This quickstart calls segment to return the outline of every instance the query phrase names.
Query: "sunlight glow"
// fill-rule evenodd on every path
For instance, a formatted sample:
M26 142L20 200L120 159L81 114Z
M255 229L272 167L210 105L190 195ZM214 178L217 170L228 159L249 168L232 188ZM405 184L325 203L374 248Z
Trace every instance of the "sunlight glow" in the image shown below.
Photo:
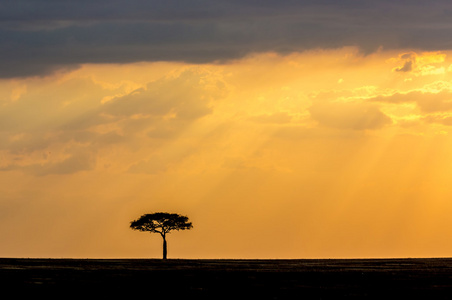
M407 257L449 255L452 251L450 214L452 210L450 183L451 173L452 77L450 52L380 51L365 56L354 48L308 51L283 55L265 53L222 64L148 63L113 65L83 65L78 69L41 78L0 80L2 114L1 118L0 179L5 183L0 189L2 211L20 213L21 219L6 217L1 219L0 233L3 237L2 256L103 257L143 257L160 255L160 243L146 235L135 234L128 229L128 222L137 215L149 211L173 211L189 216L194 228L189 233L169 235L171 255L195 258ZM22 234L11 235L10 228Z

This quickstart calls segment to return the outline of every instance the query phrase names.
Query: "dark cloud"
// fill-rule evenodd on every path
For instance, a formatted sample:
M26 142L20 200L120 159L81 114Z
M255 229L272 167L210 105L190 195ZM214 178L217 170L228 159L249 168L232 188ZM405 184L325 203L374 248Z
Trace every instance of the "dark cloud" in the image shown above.
M428 50L443 50L452 48L450 37L450 22L452 3L445 1L351 1L307 1L246 0L238 1L209 0L177 1L137 0L131 1L109 0L54 1L48 0L35 1L18 0L0 2L0 77L42 75L63 68L74 68L83 63L123 63L143 61L181 61L197 63L223 61L241 57L252 52L271 51L285 53L314 48L332 48L346 46L357 46L367 53L382 46L386 48L418 48Z
M396 72L409 72L413 70L413 61L406 61L402 67L398 68L395 69Z
M416 59L416 54L414 53L404 53L400 58L404 60L405 60L404 65L401 67L395 69L396 72L410 72L414 70Z

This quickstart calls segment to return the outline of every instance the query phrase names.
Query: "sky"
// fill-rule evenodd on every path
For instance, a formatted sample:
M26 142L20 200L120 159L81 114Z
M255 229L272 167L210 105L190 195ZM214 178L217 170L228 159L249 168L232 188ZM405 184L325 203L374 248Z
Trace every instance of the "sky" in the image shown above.
M149 212L170 212L189 216L193 230L173 232L168 236L168 258L336 258L443 257L452 256L452 190L449 183L452 177L452 9L451 1L265 0L195 0L191 1L125 0L58 1L54 0L0 1L0 257L87 258L160 258L163 249L161 236L130 230L130 222Z

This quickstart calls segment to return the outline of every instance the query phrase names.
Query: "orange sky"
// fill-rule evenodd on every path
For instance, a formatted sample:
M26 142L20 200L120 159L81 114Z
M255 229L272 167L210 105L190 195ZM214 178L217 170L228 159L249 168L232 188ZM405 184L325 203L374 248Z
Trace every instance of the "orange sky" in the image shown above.
M193 230L173 233L168 237L169 258L331 258L354 257L417 257L450 256L452 252L451 198L452 142L452 52L425 52L413 50L382 50L364 56L355 47L330 50L312 50L285 55L270 53L251 55L225 64L142 63L115 65L84 64L81 68L47 76L0 80L1 129L0 168L0 225L0 257L46 257L129 258L161 256L161 236L129 230L129 222L145 213L164 211L187 215L193 223Z

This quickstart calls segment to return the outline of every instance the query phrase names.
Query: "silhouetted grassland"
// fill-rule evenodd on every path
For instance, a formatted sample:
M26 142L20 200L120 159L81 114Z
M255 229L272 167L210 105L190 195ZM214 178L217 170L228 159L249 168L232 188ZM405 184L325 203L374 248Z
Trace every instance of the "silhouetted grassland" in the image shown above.
M147 299L304 299L379 299L383 298L408 299L452 299L452 259L350 259L312 260L198 260L172 259L168 260L146 259L24 259L2 258L0 262L0 281L3 294L14 292L15 296L44 295L62 299L72 296L94 297L125 296L129 299L138 296L143 296Z

